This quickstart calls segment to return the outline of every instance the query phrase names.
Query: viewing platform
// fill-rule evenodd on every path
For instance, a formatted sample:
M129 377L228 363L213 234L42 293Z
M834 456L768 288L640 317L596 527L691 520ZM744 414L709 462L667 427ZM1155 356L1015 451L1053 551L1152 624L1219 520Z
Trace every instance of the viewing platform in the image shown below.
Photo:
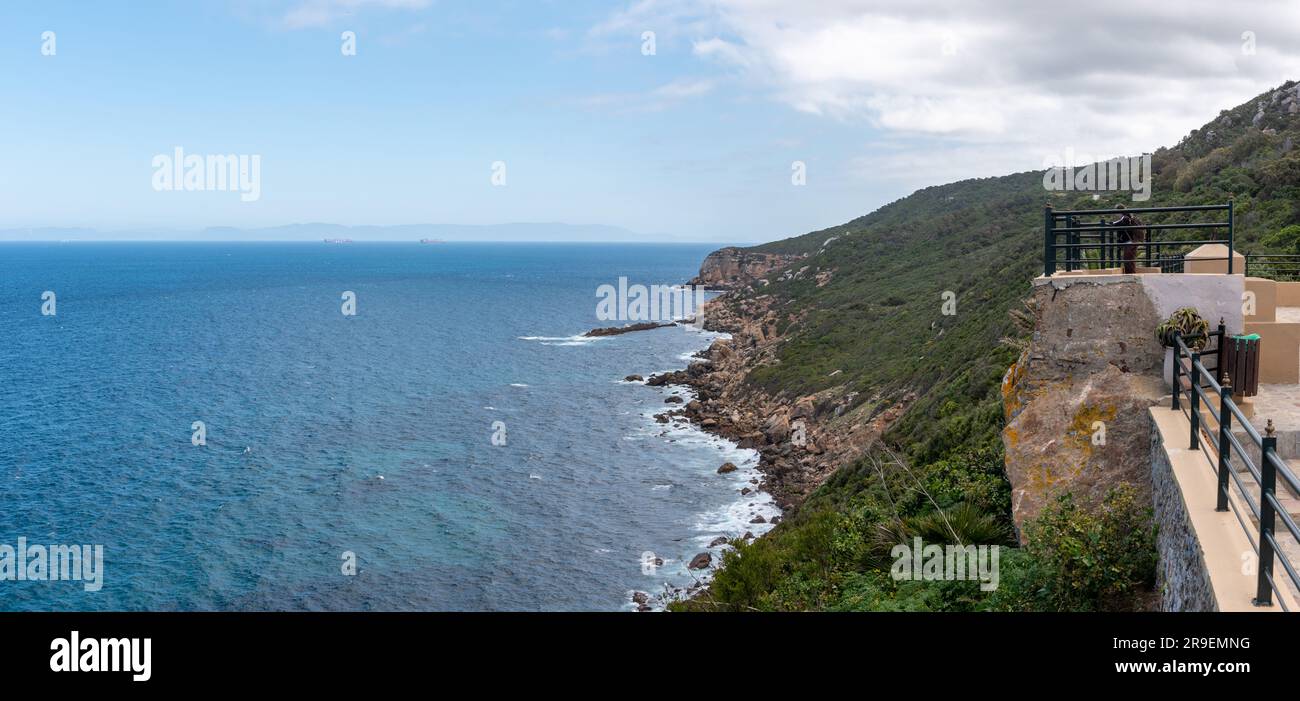
M1049 204L1044 213L1044 269L1033 285L1062 290L1080 285L1097 290L1088 297L1113 307L1104 327L1092 326L1093 342L1135 343L1136 330L1119 315L1166 319L1179 309L1193 308L1213 329L1186 337L1179 335L1175 346L1166 352L1166 403L1150 408L1152 490L1159 524L1165 607L1174 610L1300 611L1300 457L1300 255L1244 254L1235 249L1234 204L1055 211ZM1227 369L1250 378L1250 387L1232 388ZM1101 288L1113 285L1145 294L1103 293Z

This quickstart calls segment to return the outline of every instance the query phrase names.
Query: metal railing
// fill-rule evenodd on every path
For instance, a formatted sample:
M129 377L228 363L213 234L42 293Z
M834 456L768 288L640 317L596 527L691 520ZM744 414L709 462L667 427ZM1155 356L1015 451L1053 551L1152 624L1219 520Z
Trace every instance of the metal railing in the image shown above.
M1257 588L1253 603L1257 606L1272 606L1274 591L1278 593L1277 602L1283 610L1290 611L1274 576L1274 561L1280 563L1295 587L1300 591L1300 575L1276 541L1276 526L1279 518L1296 541L1300 544L1300 527L1279 501L1277 494L1279 475L1292 492L1300 493L1300 482L1277 452L1277 443L1271 419L1266 428L1266 435L1261 437L1231 398L1230 379L1225 371L1222 383L1215 381L1214 375L1204 365L1201 350L1190 350L1187 341L1197 345L1202 335L1184 337L1176 334L1172 408L1188 417L1191 429L1189 449L1201 451L1214 467L1217 476L1216 511L1233 511L1258 557ZM1260 460L1257 466L1232 430L1234 416L1252 445L1259 449ZM1259 485L1258 500L1252 495L1233 465L1239 461ZM1234 483L1243 502L1250 510L1258 526L1252 529L1230 495ZM1214 412L1210 399L1211 393L1218 398L1217 415L1211 413L1218 429L1211 431L1202 412L1202 407ZM1216 351L1221 362L1224 337L1222 323L1217 331L1204 336L1219 336ZM1186 390L1191 407L1182 410L1181 395Z
M1246 254L1245 259L1245 274L1249 277L1258 277L1270 279L1277 281L1300 281L1300 255L1286 254Z
M1234 204L1231 198L1227 204L1171 207L1123 208L1088 210L1056 210L1049 204L1044 209L1044 276L1050 276L1059 271L1111 268L1129 262L1147 267L1159 267L1162 272L1181 272L1184 255L1197 246L1214 243L1224 244L1228 247L1227 272L1232 275L1234 264L1231 253L1234 242ZM1145 222L1135 225L1112 225L1105 217L1124 214L1155 214L1160 221ZM1212 212L1226 212L1225 221L1180 221L1184 219L1196 219ZM1132 229L1145 233L1145 241L1130 241ZM1098 217L1090 224L1082 219ZM1178 236L1194 236L1189 240Z

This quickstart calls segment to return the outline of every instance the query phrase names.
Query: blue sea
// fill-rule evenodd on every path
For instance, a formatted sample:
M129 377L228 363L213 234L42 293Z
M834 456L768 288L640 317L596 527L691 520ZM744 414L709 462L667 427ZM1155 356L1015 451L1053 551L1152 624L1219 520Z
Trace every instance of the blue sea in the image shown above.
M694 581L684 564L715 538L768 528L747 523L753 515L777 513L767 494L739 495L756 475L757 454L687 427L657 424L652 417L676 388L651 388L622 378L681 368L717 335L684 326L589 340L580 334L598 325L596 288L605 283L680 284L689 279L714 245L194 243L0 244L0 544L103 545L103 588L91 593L76 581L0 581L0 610L628 610L632 591L658 592ZM355 292L356 316L342 314L343 292ZM42 294L55 292L55 315L42 315ZM647 551L664 560L663 566L642 571ZM206 445L193 445L194 421L206 429ZM715 474L724 460L741 466L735 474ZM504 423L504 446L491 441Z

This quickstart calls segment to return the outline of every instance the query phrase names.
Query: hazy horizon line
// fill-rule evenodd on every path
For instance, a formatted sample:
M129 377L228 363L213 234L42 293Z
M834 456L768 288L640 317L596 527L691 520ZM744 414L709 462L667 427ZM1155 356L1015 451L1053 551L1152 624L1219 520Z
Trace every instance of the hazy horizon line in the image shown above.
M325 244L336 245L363 244L408 244L431 245L474 243L481 244L582 244L605 245L636 244L663 245L681 245L704 244L727 246L748 245L759 245L767 242L759 241L696 240L624 240L608 241L561 239L492 239L486 240L450 239L425 242L415 239L376 239L337 241L318 239L177 239L168 238L148 239L105 239L0 239L0 244L37 243L51 244L76 243L236 243L244 244L275 243Z
M496 224L368 224L352 225L321 222L309 222L250 227L221 225L196 228L140 227L116 227L105 229L83 226L37 226L0 228L0 242L231 242L315 242L364 243L436 242L567 243L727 244L736 243L735 239L641 232L617 225L599 224L570 224L562 222L511 222ZM764 241L752 240L740 243L758 244Z

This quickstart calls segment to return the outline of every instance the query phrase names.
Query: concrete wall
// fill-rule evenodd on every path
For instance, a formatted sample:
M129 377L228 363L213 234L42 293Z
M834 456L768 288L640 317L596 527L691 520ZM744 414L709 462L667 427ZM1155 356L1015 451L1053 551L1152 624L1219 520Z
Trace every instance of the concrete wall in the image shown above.
M1245 282L1246 293L1253 294L1253 301L1254 313L1245 315L1246 322L1269 322L1276 321L1276 312L1278 292L1278 283L1267 279L1251 277L1246 277ZM1243 300L1243 307L1247 306L1245 301L1251 301L1248 296L1247 300Z
M1217 274L1172 274L1150 275L1096 274L1075 276L1058 274L1050 278L1040 276L1033 281L1034 287L1050 285L1059 292L1075 284L1106 285L1139 282L1161 321L1181 307L1194 307L1214 329L1221 317L1229 334L1241 333L1244 327L1242 300L1246 288L1244 276Z
M1245 333L1256 333L1260 335L1260 367L1259 382L1269 384L1300 384L1300 323L1290 322L1246 322Z
M1228 254L1228 246L1221 244L1205 244L1186 254L1184 261L1184 272L1190 274L1226 274L1228 266L1227 258ZM1234 274L1244 275L1245 269L1245 257L1240 253L1233 251L1232 256Z
M1300 307L1300 282L1276 282L1277 298L1277 306Z
M1169 275L1146 275L1138 276L1162 321L1180 307L1194 307L1209 324L1213 331L1221 317L1229 334L1241 333L1243 326L1242 300L1245 289L1244 276L1216 274L1173 274Z

